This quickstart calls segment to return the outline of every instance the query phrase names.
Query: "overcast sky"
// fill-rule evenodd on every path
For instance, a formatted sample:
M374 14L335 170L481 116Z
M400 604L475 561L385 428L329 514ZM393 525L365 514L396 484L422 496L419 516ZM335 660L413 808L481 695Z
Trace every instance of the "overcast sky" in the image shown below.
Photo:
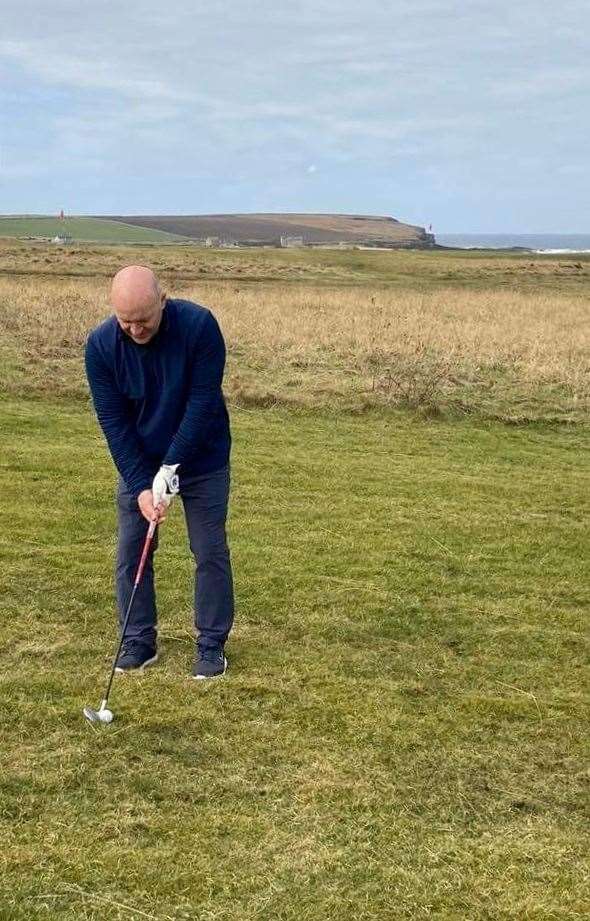
M587 0L424 0L381 2L374 0L294 0L287 2L220 0L96 0L2 0L0 35L0 213L22 213L130 214L295 211L386 214L439 231L590 232L590 184L588 180L590 64L590 8Z

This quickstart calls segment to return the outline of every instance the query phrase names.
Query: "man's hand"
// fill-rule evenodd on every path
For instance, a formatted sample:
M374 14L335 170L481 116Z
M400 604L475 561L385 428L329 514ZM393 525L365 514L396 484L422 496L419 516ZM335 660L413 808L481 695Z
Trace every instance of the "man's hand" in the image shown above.
M167 507L163 504L154 506L152 489L146 489L140 493L137 500L140 510L147 521L150 522L156 518L159 524L165 520Z
M167 508L173 497L179 492L179 479L176 471L179 465L175 464L173 465L162 465L160 468L153 481L152 488L154 506L163 505Z

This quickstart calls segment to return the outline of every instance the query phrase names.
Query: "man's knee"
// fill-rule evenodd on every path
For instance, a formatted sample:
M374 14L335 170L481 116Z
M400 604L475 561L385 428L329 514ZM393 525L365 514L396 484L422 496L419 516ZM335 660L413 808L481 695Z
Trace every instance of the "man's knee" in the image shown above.
M226 559L229 555L229 549L226 535L225 528L219 528L211 531L204 531L197 536L192 538L190 544L191 551L197 563L203 563L209 560L215 560Z

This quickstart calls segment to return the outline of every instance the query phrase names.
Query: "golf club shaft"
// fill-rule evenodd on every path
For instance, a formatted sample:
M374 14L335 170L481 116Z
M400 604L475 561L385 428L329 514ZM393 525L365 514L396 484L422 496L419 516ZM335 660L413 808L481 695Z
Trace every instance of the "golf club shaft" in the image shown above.
M104 697L101 705L101 709L106 708L117 663L124 641L131 612L136 593L141 579L151 544L154 535L158 524L157 520L151 520L146 536L131 595L123 623L119 644L114 658L108 683Z

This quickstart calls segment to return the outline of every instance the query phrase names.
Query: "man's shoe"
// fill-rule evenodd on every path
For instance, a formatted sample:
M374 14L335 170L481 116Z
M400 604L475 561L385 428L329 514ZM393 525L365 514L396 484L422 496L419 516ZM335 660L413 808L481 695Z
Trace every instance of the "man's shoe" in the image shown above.
M137 670L142 671L148 666L156 662L158 657L155 645L136 639L130 639L125 641L120 653L115 670L118 673L122 673Z
M223 647L216 647L212 648L198 648L192 672L192 679L201 680L222 676L225 672L227 668L227 660L225 656Z

